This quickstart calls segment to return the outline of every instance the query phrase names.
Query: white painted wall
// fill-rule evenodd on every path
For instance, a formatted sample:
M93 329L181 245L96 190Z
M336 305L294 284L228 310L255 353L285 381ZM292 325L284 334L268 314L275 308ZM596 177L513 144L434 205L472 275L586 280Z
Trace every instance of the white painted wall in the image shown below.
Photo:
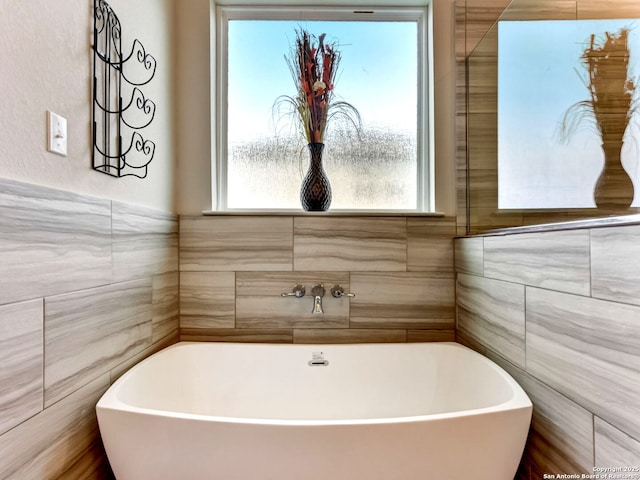
M123 30L123 48L127 53L134 38L138 38L158 62L156 77L142 92L157 103L157 114L151 126L144 130L144 136L156 142L156 155L149 167L148 177L142 180L131 177L116 179L91 170L91 43L93 26L93 0L32 0L26 1L0 0L0 122L0 176L75 192L88 194L175 212L174 174L175 170L173 82L173 0L109 0L110 4L119 16ZM46 151L46 110L52 110L68 120L68 157L62 157Z
M177 175L178 189L178 214L195 214L211 209L211 154L214 144L211 134L211 101L210 83L213 70L211 60L211 29L215 24L210 17L210 0L179 0L179 6L176 10L176 43L178 53L176 67L176 102L178 169ZM435 135L436 209L450 215L455 215L455 159L454 138L455 74L453 0L433 0L434 30ZM344 0L290 0L276 2L280 4L346 4ZM348 4L371 4L371 1L357 0ZM421 0L401 3L421 4Z
M179 0L179 6L176 10L176 49L178 53L176 60L176 103L177 189L177 209L179 214L198 214L211 208L211 154L214 144L211 125L212 104L211 85L213 44L211 37L213 22L209 0Z
M451 215L456 215L456 205L455 112L455 63L454 0L432 0L433 8L434 62L434 86L435 132L436 210Z

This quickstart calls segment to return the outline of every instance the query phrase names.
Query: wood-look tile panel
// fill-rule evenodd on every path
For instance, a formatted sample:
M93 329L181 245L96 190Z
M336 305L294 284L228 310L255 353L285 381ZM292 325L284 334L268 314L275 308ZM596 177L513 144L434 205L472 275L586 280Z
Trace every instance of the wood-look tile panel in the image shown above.
M640 258L640 226L613 227L591 230L591 268L592 296L599 298L640 305L640 271L636 259Z
M466 238L458 238L454 240L454 246L455 266L457 273L466 273L478 275L483 275L484 269L484 241L483 237L470 237Z
M455 63L455 76L456 80L455 99L454 126L454 132L456 159L456 166L463 166L466 162L466 128L468 108L467 103L467 77L466 61L460 60Z
M294 343L309 344L340 344L363 343L404 343L407 339L407 335L406 330L402 330L382 329L378 330L370 329L352 329L346 328L344 329L294 329Z
M235 217L227 216L205 216L203 217L181 217L180 232L180 271L260 271L292 271L293 229L293 221L292 217L242 216Z
M487 218L484 222L494 222L501 217L505 217L509 218L513 217L514 211L498 211L497 174L497 169L493 168L479 169L474 166L475 156L470 153L469 183L473 187L469 193L469 198L471 203L470 210L471 215L475 214L478 209L486 209Z
M0 290L0 305L108 283L111 279L111 205L109 201L0 178Z
M63 399L0 437L0 477L4 480L55 480L73 465L89 447L100 439L95 411L96 403L109 386L109 375L105 374L90 382Z
M43 406L43 303L42 299L0 306L0 435L42 410Z
M531 20L575 20L577 11L576 0L517 0L508 6L501 17L501 20L510 20L514 21Z
M181 328L233 328L235 324L235 272L180 272L180 322Z
M510 227L514 225L521 225L523 221L523 213L519 210L502 210L498 209L497 179L497 169L484 169L482 170L474 169L472 165L469 171L469 183L471 187L469 194L470 204L469 212L470 224L470 233L473 234L493 229L504 228ZM470 165L471 163L471 152L470 154Z
M506 370L523 388L533 403L533 412L531 429L526 449L526 457L536 470L544 472L590 472L593 465L593 415L587 410L543 383L528 373L512 364L494 350L483 349L479 351ZM543 477L531 477L537 480Z
M597 210L586 208L579 209L577 208L570 211L541 211L523 210L523 226L538 226L542 224L553 223L558 223L590 219L594 219L611 215L611 213L605 213L607 210L601 209Z
M473 51L469 57L477 58L482 56L491 57L496 57L498 41L498 37L497 22L494 21L487 30L485 30L481 39L477 43ZM467 28L467 33L471 32L471 28Z
M495 130L497 141L497 113L498 91L497 85L498 69L498 61L497 54L494 56L473 56L468 58L467 63L468 80L467 89L467 111L469 115L469 126L471 135L481 135L482 130ZM490 146L497 151L497 143ZM491 121L494 117L496 119L495 124Z
M143 350L127 358L110 370L110 381L112 384L123 374L149 356L179 341L179 335L177 331L175 334L170 335L159 340Z
M611 466L612 467L640 467L640 441L619 430L598 417L595 417L595 465L601 467ZM638 476L639 472L620 472Z
M236 277L236 328L343 328L349 326L349 298L333 298L329 292L334 284L342 285L346 292L350 292L348 272L237 272ZM324 314L313 314L314 297L310 294L314 284L323 284L326 292L322 302ZM306 295L301 298L280 296L285 292L290 292L297 283L306 287Z
M454 0L454 31L455 37L454 48L456 56L456 61L463 61L466 56L466 33L465 29L466 23L466 6L464 1L460 0Z
M640 307L622 304L533 288L526 288L526 295L526 367L528 372L615 426L622 429L635 437L640 438L640 377L640 357L637 352L640 341Z
M456 223L454 217L432 218L415 218L407 217L407 271L443 272L448 273L453 272L453 238L456 232Z
M522 285L463 274L459 274L457 280L457 328L487 347L494 350L516 365L525 368L525 287Z
M455 140L456 164L456 235L466 235L468 222L467 213L467 145L466 139L467 131L467 116L465 109L465 113L455 115Z
M453 274L442 274L435 276L419 272L401 272L397 273L351 273L351 288L356 297L351 300L351 327L368 328L449 329L454 328L454 285Z
M392 217L349 217L345 218L335 217L294 217L294 270L299 271L405 271L407 259L407 243L406 218Z
M486 185L492 187L496 187L497 171L497 113L494 108L493 112L469 114L468 119L468 158L470 171L480 171L472 179L481 186ZM476 196L475 188L470 192ZM494 198L497 198L497 192L494 192ZM497 202L492 206L497 207ZM473 183L472 187L477 187Z
M526 391L534 406L531 433L528 446L529 455L536 466L544 472L590 472L593 465L593 417L590 412L555 391L524 372L508 369L510 373Z
M516 225L521 225L523 221L523 214L519 211L499 211L494 207L471 207L469 212L470 224L470 229L469 234L474 234L481 233L488 230L502 228L507 228Z
M469 205L470 233L475 233L489 229L502 228L522 224L522 212L515 210L498 210L498 195L497 190L498 180L496 167L480 168L485 164L490 164L495 161L496 156L490 152L491 147L491 141L488 135L476 138L469 136L469 149L468 153L469 161L468 179L469 187L468 197ZM470 119L477 116L473 115Z
M152 291L150 278L116 284L45 298L44 361L45 408L53 404L151 344L152 332Z
M181 341L227 342L260 343L293 343L293 334L292 329L275 329L271 328L265 329L253 329L243 328L241 329L181 329Z
M424 329L420 330L407 330L407 342L456 342L456 333L454 329L443 330Z
M582 295L590 295L590 259L589 232L585 230L551 232L515 235L488 237L484 238L484 275L492 278Z
M498 358L503 361L506 361L496 353L488 349L483 345L478 342L475 338L468 336L463 332L459 330L456 330L456 342L468 347L481 354L491 359Z
M147 208L125 204L120 202L112 202L112 237L113 273L114 281L121 281L174 271L178 271L178 218L174 215Z
M466 0L466 49L467 55L474 54L477 49L479 44L484 40L487 34L501 15L504 9L510 2L510 0Z
M176 334L179 328L179 274L176 272L152 276L152 342L158 341L172 334Z
M594 19L619 19L626 18L635 19L640 18L640 6L636 0L577 0L577 17L579 20Z
M81 457L55 480L116 480L110 468L104 447L101 440L97 439L81 456Z

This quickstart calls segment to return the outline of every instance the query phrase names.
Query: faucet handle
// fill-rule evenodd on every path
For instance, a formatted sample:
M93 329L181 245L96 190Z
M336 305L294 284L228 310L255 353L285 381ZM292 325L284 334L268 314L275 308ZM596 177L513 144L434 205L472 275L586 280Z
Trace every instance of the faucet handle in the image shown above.
M305 285L297 284L292 290L291 292L285 292L281 294L282 297L295 296L293 297L300 298L304 296L305 296L306 290L304 286Z
M335 284L331 289L331 295L335 298L340 298L344 296L353 298L356 295L353 293L346 293L344 292L344 288L340 285Z

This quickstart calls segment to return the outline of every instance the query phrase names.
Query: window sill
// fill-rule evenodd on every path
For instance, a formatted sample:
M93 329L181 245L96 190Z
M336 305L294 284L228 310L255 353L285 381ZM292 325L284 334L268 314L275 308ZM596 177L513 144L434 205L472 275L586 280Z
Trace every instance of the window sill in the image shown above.
M324 212L310 212L299 210L226 210L224 211L202 211L203 216L309 216L350 217L443 217L446 215L442 212L428 212L406 211L393 210L383 211L349 210L335 210Z

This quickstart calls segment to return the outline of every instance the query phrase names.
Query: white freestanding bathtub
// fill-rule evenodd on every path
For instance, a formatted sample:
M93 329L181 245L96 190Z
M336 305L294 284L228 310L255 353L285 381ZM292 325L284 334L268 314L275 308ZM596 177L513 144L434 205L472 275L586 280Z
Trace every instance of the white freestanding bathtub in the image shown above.
M182 342L171 346L133 367L110 387L96 406L102 439L117 480L512 480L522 455L533 407L525 392L506 372L485 357L457 343L441 343L332 345L291 345Z

